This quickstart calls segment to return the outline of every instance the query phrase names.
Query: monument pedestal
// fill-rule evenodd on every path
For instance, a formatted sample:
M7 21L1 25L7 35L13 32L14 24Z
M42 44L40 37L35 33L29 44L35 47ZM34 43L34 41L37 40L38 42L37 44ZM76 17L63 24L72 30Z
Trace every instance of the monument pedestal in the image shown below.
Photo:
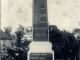
M52 44L49 42L43 42L39 41L41 42L34 42L30 43L29 47L28 56L28 60L54 60L54 52L52 50Z

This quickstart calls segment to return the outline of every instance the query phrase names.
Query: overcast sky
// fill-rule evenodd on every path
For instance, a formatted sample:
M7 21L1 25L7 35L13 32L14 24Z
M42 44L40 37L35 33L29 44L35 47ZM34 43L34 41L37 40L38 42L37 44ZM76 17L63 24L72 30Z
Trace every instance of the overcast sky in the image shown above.
M80 0L48 0L48 20L50 25L54 25L58 26L59 29L63 30L64 29L70 31L72 31L74 27L75 28L79 28L80 27L79 23L80 19ZM21 24L26 27L27 26L32 26L32 6L33 8L32 3L33 0L1 0L1 26L3 30L3 27L10 25L13 29L14 31L18 25L19 24Z

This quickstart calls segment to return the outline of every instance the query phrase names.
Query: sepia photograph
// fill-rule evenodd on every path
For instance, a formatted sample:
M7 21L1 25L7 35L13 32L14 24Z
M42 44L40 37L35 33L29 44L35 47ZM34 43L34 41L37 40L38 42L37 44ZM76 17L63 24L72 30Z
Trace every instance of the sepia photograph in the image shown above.
M80 0L0 0L0 60L80 60Z

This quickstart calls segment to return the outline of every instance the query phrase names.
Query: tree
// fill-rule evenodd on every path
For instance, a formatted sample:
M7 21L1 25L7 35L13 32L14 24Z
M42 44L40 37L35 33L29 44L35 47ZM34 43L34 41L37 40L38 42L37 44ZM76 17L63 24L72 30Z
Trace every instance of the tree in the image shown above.
M20 26L18 27L16 32L15 32L17 39L17 46L20 47L21 47L21 39L23 38L24 34L24 27L22 25L18 25Z
M4 27L4 30L7 35L11 37L11 34L12 30L10 26L6 26L8 27Z
M53 46L52 50L53 49L55 53L55 60L57 58L61 58L59 59L64 58L66 60L68 59L66 58L71 58L71 59L76 55L77 49L78 48L77 45L77 41L73 35L73 34L65 30L61 31L57 28L58 27L54 25L50 25L49 28L49 37L51 44L52 42L52 48ZM74 53L74 51L75 51L75 52Z
M79 33L80 33L80 29L79 28L75 28L73 31L74 34Z
M65 44L61 51L62 51L62 55L64 58L64 59L70 58L72 60L76 57L78 48L78 43L76 39L73 35L73 34L69 32L64 30L63 32L62 30L63 36L63 38L65 42ZM66 58L66 57L67 57L68 58Z
M80 40L80 29L78 28L76 28L73 30L73 34L77 40Z
M54 50L55 54L55 58L60 58L61 56L61 50L60 52L61 48L60 50L61 46L60 44L61 40L60 42L60 36L62 36L59 29L58 30L57 26L53 25L50 25L49 28L49 39L52 44L52 50Z

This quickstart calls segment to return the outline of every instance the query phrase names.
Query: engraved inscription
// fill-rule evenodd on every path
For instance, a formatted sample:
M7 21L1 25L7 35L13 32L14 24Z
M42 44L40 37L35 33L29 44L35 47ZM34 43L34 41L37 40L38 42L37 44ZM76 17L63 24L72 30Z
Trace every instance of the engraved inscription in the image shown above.
M35 36L46 36L46 34L37 34L39 33L35 34Z
M30 56L30 60L52 60L53 58L53 57L52 53L31 53Z
M32 29L37 30L46 30L47 28L42 27L40 28L36 28L38 27Z

